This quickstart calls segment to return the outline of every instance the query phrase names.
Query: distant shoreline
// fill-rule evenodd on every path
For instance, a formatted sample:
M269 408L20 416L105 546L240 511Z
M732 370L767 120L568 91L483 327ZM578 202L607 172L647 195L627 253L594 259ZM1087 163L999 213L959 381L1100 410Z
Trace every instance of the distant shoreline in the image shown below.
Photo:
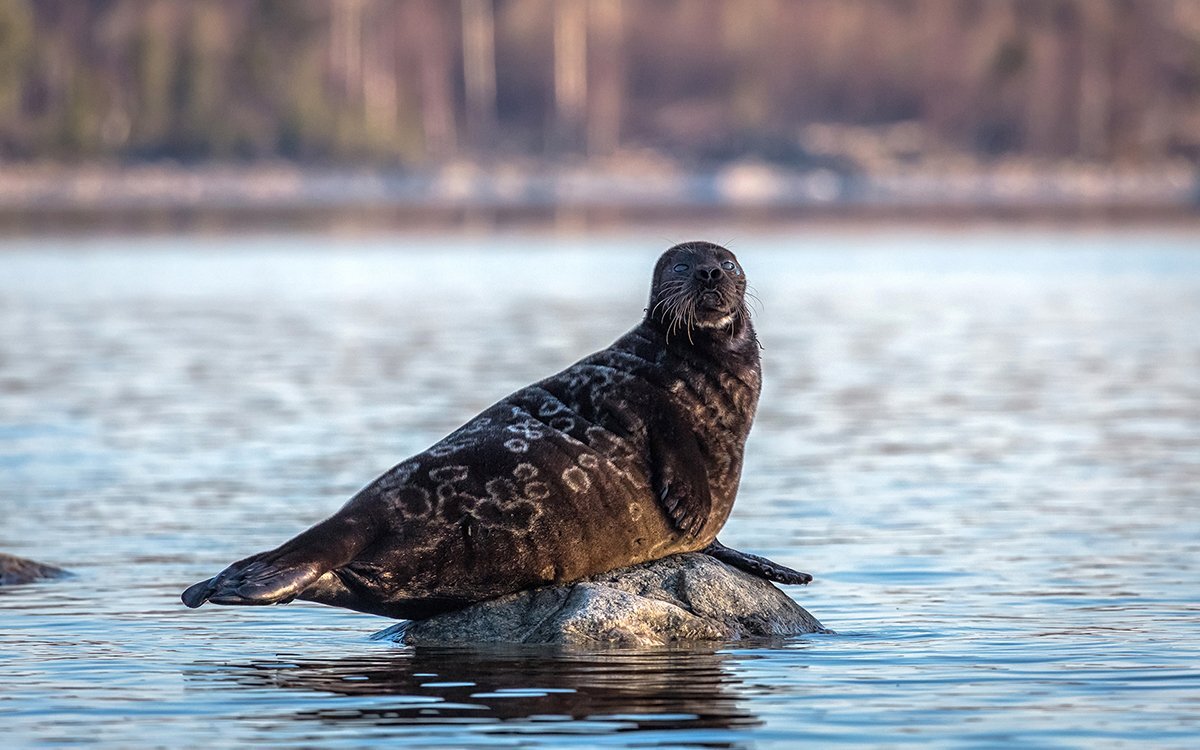
M12 233L109 229L123 231L286 228L317 230L333 228L402 229L494 228L536 226L587 228L686 222L719 222L769 224L811 221L851 222L1026 221L1079 222L1192 222L1200 219L1200 169L1178 164L1137 171L1073 164L1041 166L1000 164L993 168L962 170L918 168L881 174L840 174L829 171L790 171L759 162L742 162L707 171L498 164L487 166L466 162L421 171L302 167L290 164L181 166L173 163L126 166L7 165L0 170L0 231Z

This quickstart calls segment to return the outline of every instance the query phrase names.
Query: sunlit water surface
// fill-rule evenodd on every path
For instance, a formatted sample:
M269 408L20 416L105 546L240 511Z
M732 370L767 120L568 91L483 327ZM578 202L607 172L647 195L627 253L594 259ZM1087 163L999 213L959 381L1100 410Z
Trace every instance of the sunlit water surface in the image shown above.
M757 293L766 383L737 505L721 539L817 575L814 585L787 591L837 633L775 642L647 651L558 652L551 649L416 650L368 639L387 620L315 606L184 609L180 589L321 519L372 477L430 444L492 401L607 344L640 318L655 256L675 237L142 238L5 240L0 251L0 550L69 567L75 578L0 590L0 744L138 746L364 745L793 747L799 739L825 745L1088 747L1121 746L1196 747L1200 724L1200 237L1183 232L914 231L778 234L732 239Z

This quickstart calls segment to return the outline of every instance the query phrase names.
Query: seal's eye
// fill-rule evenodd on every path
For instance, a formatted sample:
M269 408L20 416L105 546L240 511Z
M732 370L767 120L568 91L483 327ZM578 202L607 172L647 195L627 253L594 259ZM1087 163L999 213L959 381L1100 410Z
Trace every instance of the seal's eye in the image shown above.
M689 267L687 264L680 263L675 265L673 269L675 272L680 273L687 271Z
M723 261L722 266L725 270L732 271L736 271L736 265L731 261Z

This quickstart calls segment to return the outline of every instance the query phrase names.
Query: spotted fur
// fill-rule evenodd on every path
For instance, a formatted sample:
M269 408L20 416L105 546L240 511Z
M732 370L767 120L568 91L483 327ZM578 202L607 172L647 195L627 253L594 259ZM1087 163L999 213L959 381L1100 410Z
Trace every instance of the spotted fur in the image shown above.
M192 587L183 597L189 605L270 603L300 598L396 617L418 617L536 585L569 581L622 566L710 546L731 511L740 478L744 444L752 423L760 389L759 347L745 302L745 278L733 253L711 243L693 242L672 247L657 262L645 319L611 346L501 400L427 450L397 465L357 494L340 512L275 550L240 561L215 578Z

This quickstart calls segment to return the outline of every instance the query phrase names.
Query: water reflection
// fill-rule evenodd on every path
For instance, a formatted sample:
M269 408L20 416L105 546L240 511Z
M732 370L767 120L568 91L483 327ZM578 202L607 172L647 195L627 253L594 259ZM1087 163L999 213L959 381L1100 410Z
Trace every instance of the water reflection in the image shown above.
M571 734L647 730L717 730L755 727L762 722L736 699L741 682L727 665L728 655L708 648L642 650L570 651L526 646L503 646L483 648L406 648L381 657L289 662L284 655L276 662L223 665L188 675L193 682L229 681L251 688L267 688L346 697L345 701L323 701L321 707L296 711L294 718L335 724L424 725L503 722L509 724L572 722Z

